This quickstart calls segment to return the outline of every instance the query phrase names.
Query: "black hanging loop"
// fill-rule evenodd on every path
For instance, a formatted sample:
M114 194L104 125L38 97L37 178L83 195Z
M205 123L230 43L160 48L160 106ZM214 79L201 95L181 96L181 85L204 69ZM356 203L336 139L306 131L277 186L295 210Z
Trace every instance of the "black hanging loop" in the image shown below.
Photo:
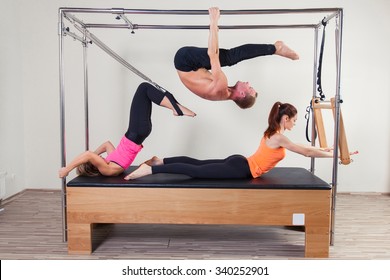
M317 90L320 96L320 100L322 101L325 100L325 94L323 93L322 86L322 79L321 81L322 73L322 63L324 50L325 38L325 28L327 23L324 18L322 21L323 29L323 33L321 45L320 50L319 62L317 74L317 86L318 84Z
M314 142L317 137L317 132L315 129L314 134L314 139L311 139L311 138L309 134L309 129L311 117L312 112L313 108L312 106L312 102L310 102L310 105L306 107L306 112L305 116L306 122L306 140L311 143L313 140Z

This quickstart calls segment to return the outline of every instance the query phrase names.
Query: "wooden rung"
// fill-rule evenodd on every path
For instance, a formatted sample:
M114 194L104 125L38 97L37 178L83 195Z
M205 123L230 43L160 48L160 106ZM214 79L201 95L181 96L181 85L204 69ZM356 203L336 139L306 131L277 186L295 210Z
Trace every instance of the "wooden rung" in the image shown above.
M312 100L312 104L314 115L315 125L316 125L319 142L321 148L325 148L328 147L327 142L325 130L323 123L323 119L322 115L321 108L314 106L318 104L319 103L315 103L318 98Z
M315 109L332 109L332 104L328 102L319 101L319 100L320 99L316 98L312 100L314 101L313 102L312 107Z

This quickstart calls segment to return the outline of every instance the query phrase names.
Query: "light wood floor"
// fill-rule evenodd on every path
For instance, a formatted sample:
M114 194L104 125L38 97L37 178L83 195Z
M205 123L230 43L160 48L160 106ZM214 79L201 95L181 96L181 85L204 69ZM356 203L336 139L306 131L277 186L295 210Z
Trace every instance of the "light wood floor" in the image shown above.
M67 255L67 244L62 241L61 192L57 191L26 190L8 201L4 206L5 210L0 213L0 259L156 259L302 259L304 255L304 233L298 229L282 227L226 226L200 225L143 225L113 224L97 225L94 234L94 252L89 256ZM374 194L339 194L337 198L336 213L335 241L330 250L330 259L390 259L390 196Z

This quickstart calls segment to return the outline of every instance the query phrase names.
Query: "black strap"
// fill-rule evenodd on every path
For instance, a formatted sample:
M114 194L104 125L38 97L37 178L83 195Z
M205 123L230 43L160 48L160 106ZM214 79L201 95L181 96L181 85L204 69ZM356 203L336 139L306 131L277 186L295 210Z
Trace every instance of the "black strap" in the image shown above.
M179 107L178 104L179 104L175 98L170 92L167 91L164 93L165 95L168 99L174 108L176 112L179 116L183 116L183 112L182 111Z
M310 139L309 130L310 123L312 110L313 110L312 106L312 102L310 102L310 105L306 107L306 112L305 116L306 122L306 137L307 141L311 143L312 141L312 139ZM317 137L317 132L315 129L314 134L314 142Z
M327 23L324 18L322 21L323 29L322 41L321 43L319 59L319 63L317 71L317 86L318 84L317 90L320 96L321 101L325 100L325 94L323 93L322 84L322 78L321 80L322 74L322 64L324 51L325 39L325 28ZM310 142L314 141L317 137L317 132L315 129L314 134L314 139L310 139L309 132L310 121L311 117L310 116L312 112L313 108L312 107L312 102L310 102L310 104L306 109L306 113L305 117L306 119L306 138L308 142Z
M323 29L323 33L320 51L319 62L317 74L317 83L318 87L317 89L320 96L320 100L322 101L325 100L325 94L323 93L322 86L321 75L322 77L322 63L324 50L325 38L325 29L327 22L324 20L325 18L322 21Z

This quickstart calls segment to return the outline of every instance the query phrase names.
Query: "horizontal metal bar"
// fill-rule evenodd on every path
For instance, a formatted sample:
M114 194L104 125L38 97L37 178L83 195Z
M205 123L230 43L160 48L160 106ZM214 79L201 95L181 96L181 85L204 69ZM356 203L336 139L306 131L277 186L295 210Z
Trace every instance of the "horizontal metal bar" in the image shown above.
M310 28L315 28L318 26L315 24L292 24L288 25L220 25L218 29L289 29ZM145 25L133 24L132 29L190 29L192 30L197 29L209 29L209 25ZM88 23L84 25L87 28L118 28L129 29L129 26L126 24L92 24Z
M334 12L339 9L326 8L322 9L270 9L238 10L220 10L220 15L244 15L265 14L283 14L306 13L332 12ZM124 9L122 12L132 14L158 14L181 15L206 15L210 14L208 10L159 10L145 9L141 10L129 9Z
M314 28L317 26L313 24L286 24L284 25L219 25L218 28L221 29L282 29L307 28ZM204 26L178 25L137 25L138 29L209 29L209 25Z
M147 9L133 9L111 8L75 8L63 7L59 8L60 12L87 13L98 13L131 14L156 14L179 15L208 15L208 10L169 10ZM222 15L238 15L271 14L285 14L310 13L337 12L341 10L341 8L308 8L306 9L264 9L242 10L221 10L220 13Z

